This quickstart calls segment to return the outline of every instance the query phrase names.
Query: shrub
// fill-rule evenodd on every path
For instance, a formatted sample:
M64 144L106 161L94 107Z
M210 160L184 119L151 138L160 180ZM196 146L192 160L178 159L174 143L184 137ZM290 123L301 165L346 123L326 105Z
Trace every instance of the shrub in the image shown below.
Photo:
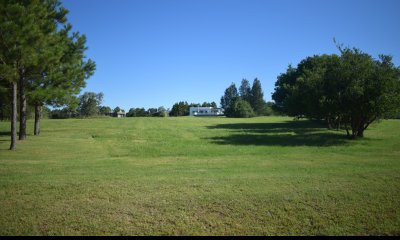
M240 98L237 98L232 104L232 105L229 109L231 110L227 112L227 117L242 118L250 118L255 116L255 114L250 104L246 101Z

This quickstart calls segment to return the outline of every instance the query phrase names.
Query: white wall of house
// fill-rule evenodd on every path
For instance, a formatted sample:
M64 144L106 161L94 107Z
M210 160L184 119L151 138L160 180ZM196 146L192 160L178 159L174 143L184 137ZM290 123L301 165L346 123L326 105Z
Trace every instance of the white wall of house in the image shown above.
M218 116L223 115L223 113L221 109L215 109L211 107L190 107L189 112L191 117L192 116Z

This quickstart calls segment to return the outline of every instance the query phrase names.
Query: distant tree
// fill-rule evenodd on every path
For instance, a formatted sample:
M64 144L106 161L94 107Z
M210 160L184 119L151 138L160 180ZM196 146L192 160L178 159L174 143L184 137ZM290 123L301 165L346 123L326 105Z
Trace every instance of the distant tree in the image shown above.
M148 111L147 111L143 108L130 108L127 114L125 115L128 117L147 117L148 115Z
M235 84L233 82L225 91L223 96L221 98L221 107L225 109L225 114L230 115L231 107L232 105L233 107L233 103L239 96L239 94Z
M93 92L85 92L84 94L79 97L80 102L79 104L78 111L80 115L81 116L85 117L89 117L94 116L99 114L99 107L102 101L103 97L103 93L99 93L97 94Z
M111 107L107 106L100 106L99 109L99 114L104 115L110 115L108 114L112 113L112 111Z
M250 102L249 102L254 111L256 115L262 115L264 110L265 104L265 102L261 84L261 82L256 78L253 82L252 88L251 89Z
M118 107L114 108L113 113L115 114L123 111L124 112L121 108L117 106Z
M248 102L239 97L233 102L231 107L230 108L231 110L227 116L229 117L240 118L250 118L255 116L255 114L252 108Z
M149 108L147 111L149 116L151 116L151 117L157 114L158 113L158 109L156 108Z
M249 81L247 79L243 79L239 88L239 93L241 98L246 101L250 103L251 103L252 97L252 89L251 89Z
M274 103L272 102L266 102L264 106L264 108L262 114L264 116L271 116L275 115L275 113L273 109L273 107L272 109Z
M136 115L135 108L130 108L126 115L126 117L136 117Z
M202 105L201 103L201 107L211 107L211 103L205 102L204 101ZM200 105L200 104L199 103L199 105Z
M167 109L166 111L165 107L162 106L158 108L156 115L158 117L166 117L168 116Z
M176 103L174 104L170 112L170 116L176 116L174 117L183 116L188 116L189 114L189 104L186 102L182 101L178 103Z

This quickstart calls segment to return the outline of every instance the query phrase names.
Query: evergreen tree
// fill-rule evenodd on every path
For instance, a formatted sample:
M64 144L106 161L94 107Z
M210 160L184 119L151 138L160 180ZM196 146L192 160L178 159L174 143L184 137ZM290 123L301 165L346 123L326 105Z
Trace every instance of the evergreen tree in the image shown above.
M250 103L252 98L252 92L249 81L247 79L243 79L241 82L241 85L239 89L240 97L244 100Z
M58 5L58 1L44 0L21 1L15 0L2 0L0 3L0 27L1 31L0 52L0 69L2 82L7 82L11 91L12 112L11 123L11 144L10 149L15 151L16 147L17 85L18 85L20 98L20 125L19 138L22 140L26 138L26 83L33 74L32 70L40 63L41 49L46 43L46 35L54 26L54 21L61 22L66 11Z
M38 66L40 73L31 83L28 95L30 101L35 107L35 135L38 135L40 131L40 115L41 109L44 104L59 106L68 104L72 101L76 101L74 95L78 94L85 85L85 80L89 78L94 73L96 66L92 60L85 60L84 53L86 49L86 37L77 33L73 33L72 36L67 36L72 26L68 25L64 29L57 33L57 44L60 50L60 57L50 62L49 60L43 60L48 64ZM58 49L50 48L54 52Z
M265 105L264 97L262 89L261 82L256 78L253 82L253 84L251 90L250 104L254 111L256 115L262 115Z
M239 96L239 94L235 84L233 82L225 91L223 96L221 98L221 107L225 109L225 112L228 116L230 113L232 104Z

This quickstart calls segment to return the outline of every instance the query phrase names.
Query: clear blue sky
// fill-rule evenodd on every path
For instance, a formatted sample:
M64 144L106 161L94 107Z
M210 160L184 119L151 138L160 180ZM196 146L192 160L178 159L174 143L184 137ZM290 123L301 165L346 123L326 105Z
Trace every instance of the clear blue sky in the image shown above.
M300 60L312 55L338 53L333 41L334 37L346 46L356 47L376 57L380 54L391 54L396 65L400 66L400 0L191 0L63 0L64 6L70 10L69 19L76 31L86 34L89 48L86 55L97 63L96 74L88 80L87 86L83 91L103 92L105 96L103 104L114 108L118 105L127 111L132 107L164 107L171 108L174 103L183 100L190 102L215 101L218 105L225 89L233 82L238 86L244 77L251 82L257 77L261 81L265 100L271 100L271 96L277 76L286 70L288 64L297 65Z

